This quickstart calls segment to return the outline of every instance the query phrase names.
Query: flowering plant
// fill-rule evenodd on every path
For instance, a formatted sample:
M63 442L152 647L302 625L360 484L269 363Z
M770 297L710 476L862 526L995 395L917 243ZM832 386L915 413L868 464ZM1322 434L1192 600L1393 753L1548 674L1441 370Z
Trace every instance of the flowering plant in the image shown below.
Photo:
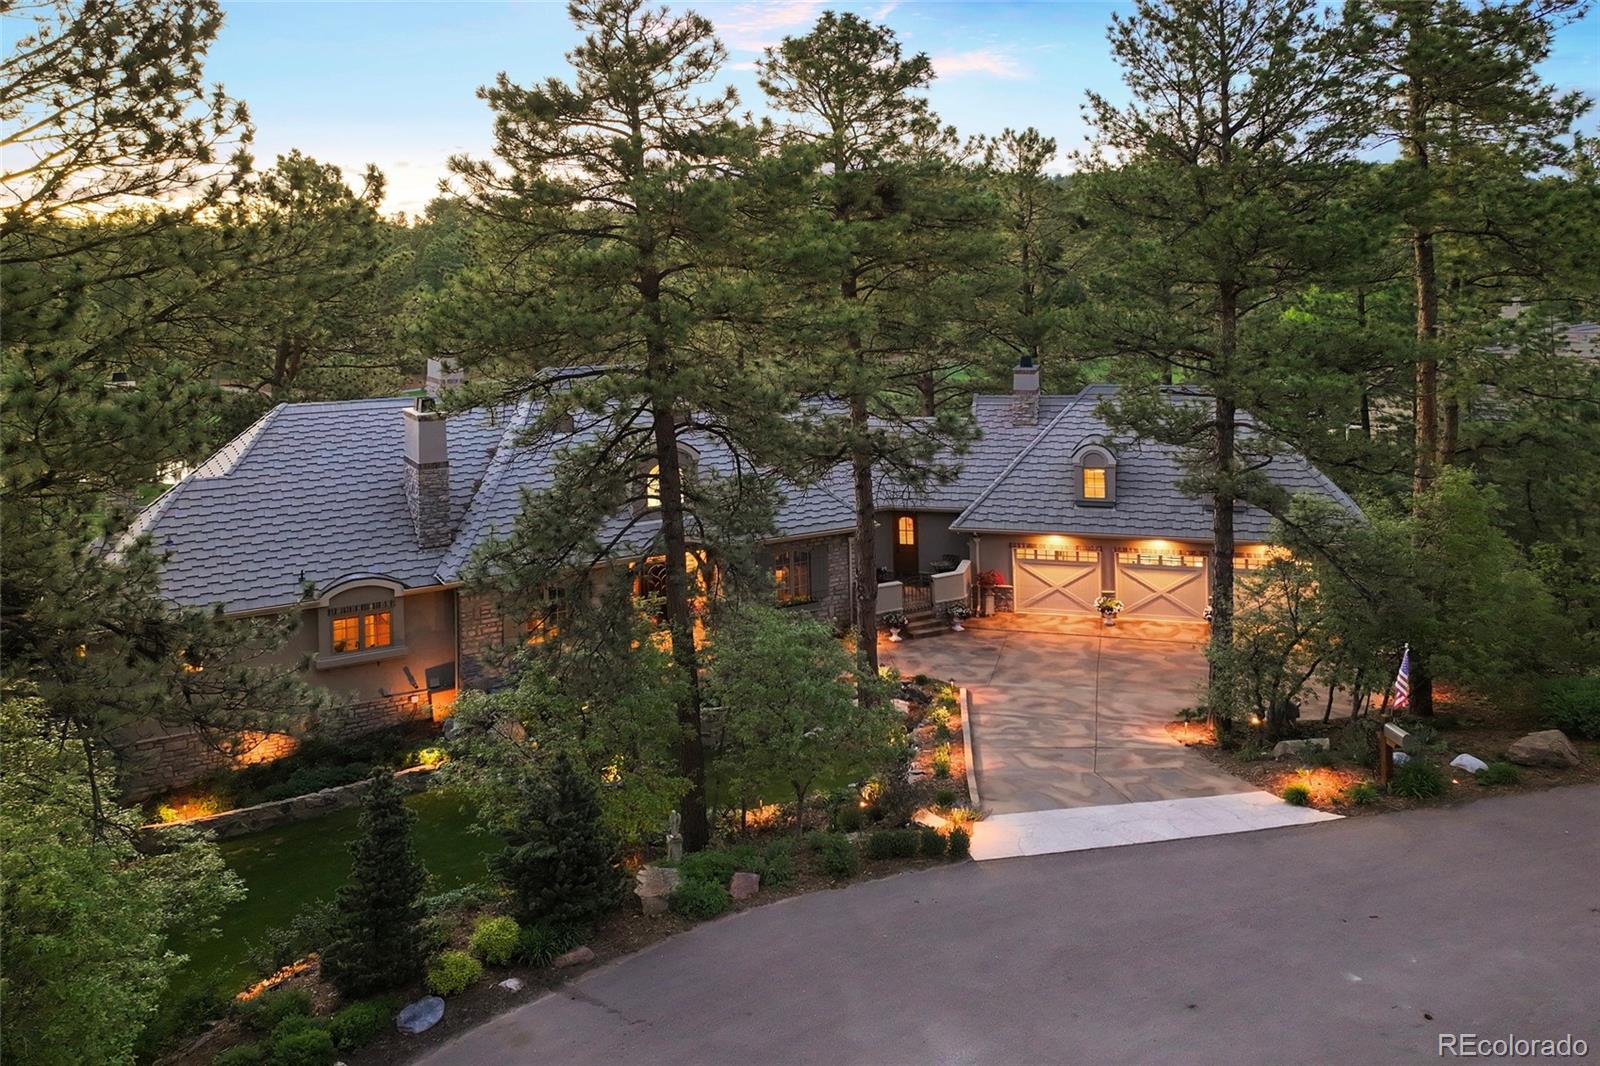
M946 614L953 619L962 619L972 616L972 609L966 603L960 602L954 602L945 607Z
M907 623L907 619L904 613L899 611L893 611L882 616L882 620L884 625L889 628L894 629L904 628Z
M1115 616L1123 610L1123 602L1113 593L1108 592L1100 594L1095 603L1095 608L1104 616Z
M991 569L980 573L978 578L979 587L992 588L1005 584L1005 580L1004 576L1000 571Z

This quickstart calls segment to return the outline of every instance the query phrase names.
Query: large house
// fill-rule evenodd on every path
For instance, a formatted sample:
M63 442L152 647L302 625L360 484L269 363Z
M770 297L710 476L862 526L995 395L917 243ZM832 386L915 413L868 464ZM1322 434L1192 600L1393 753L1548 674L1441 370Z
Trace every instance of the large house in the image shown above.
M476 410L445 418L410 398L279 405L150 506L132 528L167 555L162 591L177 605L220 606L232 616L295 612L302 622L286 656L311 659L315 681L349 698L333 728L352 733L445 714L459 686L485 685L490 651L520 637L526 621L504 616L492 600L463 586L463 574L477 547L509 529L527 494L548 490L554 482L557 445L534 449L517 443L535 410ZM1049 614L1090 614L1101 592L1116 591L1129 618L1204 620L1212 513L1207 502L1182 494L1174 449L1116 438L1095 412L1112 386L1091 386L1074 395L1041 395L1037 366L1016 369L1012 394L974 396L971 410L979 433L950 482L914 494L891 484L880 485L877 539L881 610L927 602L930 578L944 599L971 595L976 575L999 573L990 608ZM843 471L817 485L784 487L773 536L762 545L781 604L843 623L849 619L854 522L848 476ZM125 782L133 794L181 784L226 761L194 738L152 729L130 737L124 751ZM1267 466L1268 477L1288 491L1319 493L1354 511L1351 499L1300 457L1279 455ZM650 515L635 513L616 552L641 586L649 582ZM1242 507L1235 519L1241 565L1260 559L1271 521L1264 512ZM689 438L683 456L691 472L724 472L732 461L715 441Z

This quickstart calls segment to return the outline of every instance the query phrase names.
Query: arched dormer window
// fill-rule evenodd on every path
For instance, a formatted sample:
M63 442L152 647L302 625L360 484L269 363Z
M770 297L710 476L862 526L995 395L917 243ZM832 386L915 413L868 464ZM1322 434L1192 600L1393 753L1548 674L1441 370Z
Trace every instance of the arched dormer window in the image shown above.
M660 464L652 460L646 464L643 476L641 510L648 511L659 509L662 503L661 496L661 473ZM679 470L682 481L686 483L694 478L698 461L698 454L688 445L680 443L678 447Z
M1096 445L1086 445L1078 450L1075 456L1077 503L1089 506L1113 506L1116 498L1116 460L1107 448Z

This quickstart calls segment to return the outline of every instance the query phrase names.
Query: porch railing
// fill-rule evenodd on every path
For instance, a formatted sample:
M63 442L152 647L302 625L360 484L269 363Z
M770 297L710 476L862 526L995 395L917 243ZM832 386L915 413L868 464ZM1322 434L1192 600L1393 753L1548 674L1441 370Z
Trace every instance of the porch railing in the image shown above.
M878 583L876 612L879 616L893 612L901 612L906 609L905 594L906 590L904 585L898 581L891 581Z
M970 603L972 586L970 560L962 560L952 571L933 574L930 579L929 589L932 606L942 606L958 602Z

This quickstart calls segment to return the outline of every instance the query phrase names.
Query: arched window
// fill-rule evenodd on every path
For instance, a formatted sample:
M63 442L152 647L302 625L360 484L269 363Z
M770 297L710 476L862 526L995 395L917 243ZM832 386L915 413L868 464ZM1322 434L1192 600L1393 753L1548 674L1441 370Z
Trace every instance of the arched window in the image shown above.
M1076 457L1076 497L1079 503L1094 506L1109 506L1114 504L1116 492L1116 461L1109 451L1103 447L1085 445L1078 450Z
M646 473L644 492L644 507L648 510L658 509L661 505L661 490L660 467L659 462L650 466Z
M905 515L898 518L896 525L897 533L897 544L904 546L912 546L916 544L915 520L912 515Z

